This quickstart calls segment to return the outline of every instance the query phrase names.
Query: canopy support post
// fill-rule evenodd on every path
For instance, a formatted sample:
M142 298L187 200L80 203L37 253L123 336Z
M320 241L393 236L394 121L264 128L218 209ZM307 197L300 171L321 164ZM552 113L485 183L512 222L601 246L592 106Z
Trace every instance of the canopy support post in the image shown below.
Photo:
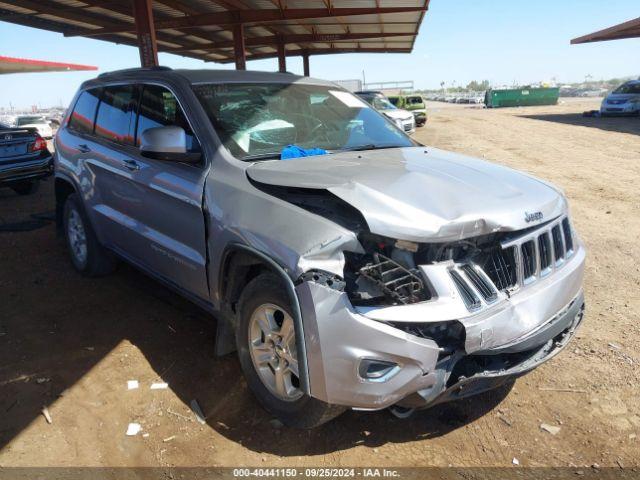
M158 66L158 53L152 6L152 0L133 0L133 10L141 64L142 67L151 67Z
M279 41L277 45L278 63L278 68L279 72L284 73L286 73L287 70L286 65L286 55L285 46L284 42L280 41Z
M309 57L310 57L309 53L305 51L302 56L303 58L303 74L306 78L310 76L310 68Z
M244 29L243 24L236 24L233 28L234 52L235 58L236 70L246 70L246 57L245 46Z

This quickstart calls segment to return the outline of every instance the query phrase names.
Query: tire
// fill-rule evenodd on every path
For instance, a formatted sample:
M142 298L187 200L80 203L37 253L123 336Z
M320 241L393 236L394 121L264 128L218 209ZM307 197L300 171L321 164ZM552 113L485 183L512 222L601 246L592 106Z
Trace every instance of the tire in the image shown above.
M38 191L40 183L38 180L26 180L28 181L23 181L15 183L11 187L14 191L16 193L20 195L24 195L24 196L36 193Z
M286 425L297 428L313 428L331 420L345 411L345 407L327 404L306 394L299 389L299 379L289 370L289 380L269 382L270 375L277 379L274 369L286 369L297 363L297 353L295 347L296 332L289 297L280 279L272 273L264 273L253 279L244 289L239 300L239 318L237 323L236 336L237 349L241 366L249 387L263 407ZM257 318L265 320L283 331L291 332L282 335L282 340L268 353L269 343L262 327L257 327ZM255 360L258 355L257 351L261 351L261 357L272 355L271 360L263 363L259 369ZM284 385L286 399L276 392L278 384ZM273 313L268 320L265 315L259 315L266 309L273 309ZM280 345L284 345L284 353L278 349ZM286 338L290 338L291 342L286 343ZM254 346L260 344L261 350Z
M113 255L100 244L85 213L79 196L75 193L69 195L65 201L63 217L64 235L71 261L76 270L85 276L92 277L102 276L111 273L116 268L116 261Z

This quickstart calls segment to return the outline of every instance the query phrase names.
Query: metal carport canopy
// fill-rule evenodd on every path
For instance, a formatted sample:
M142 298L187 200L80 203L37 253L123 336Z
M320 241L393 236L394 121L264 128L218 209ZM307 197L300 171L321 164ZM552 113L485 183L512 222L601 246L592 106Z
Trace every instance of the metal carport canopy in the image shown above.
M636 38L640 37L640 17L593 33L592 33L571 40L571 44L580 44L594 42L614 40L621 39Z
M430 0L151 0L0 0L0 20L61 33L68 37L81 36L140 47L142 66L157 65L157 52L169 52L206 61L225 63L235 62L237 68L244 69L246 60L279 57L279 70L286 70L286 56L299 55L304 58L305 74L309 73L309 55L361 52L366 53L411 53L423 18Z

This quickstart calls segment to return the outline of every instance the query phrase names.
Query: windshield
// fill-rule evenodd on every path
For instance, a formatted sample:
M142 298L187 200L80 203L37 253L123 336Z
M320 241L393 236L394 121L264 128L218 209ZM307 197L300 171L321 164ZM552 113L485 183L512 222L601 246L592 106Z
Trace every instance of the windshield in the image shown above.
M24 117L18 117L16 123L17 126L21 126L25 125L34 124L46 123L46 122L44 118L40 116L26 116Z
M194 90L225 147L237 158L244 160L278 157L286 146L295 145L307 149L319 148L330 152L344 150L385 148L414 146L414 142L395 126L357 97L346 91L323 86L302 84L200 84L194 86Z
M618 94L640 94L640 83L628 83L622 85L616 89L613 93Z

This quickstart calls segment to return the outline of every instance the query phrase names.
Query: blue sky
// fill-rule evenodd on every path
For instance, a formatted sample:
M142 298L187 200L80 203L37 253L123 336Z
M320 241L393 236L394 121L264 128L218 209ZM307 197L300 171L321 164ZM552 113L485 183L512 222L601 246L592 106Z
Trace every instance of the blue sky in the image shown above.
M436 88L442 80L448 84L465 85L472 80L489 79L494 85L548 81L554 78L561 82L581 81L589 74L595 79L635 75L640 75L640 39L634 39L570 46L569 39L640 16L639 0L539 0L535 2L520 0L432 0L412 54L351 54L311 57L311 75L331 80L361 78L364 69L367 81L414 80L416 88ZM139 66L139 56L136 48L81 38L65 38L60 34L0 22L0 55L95 65L102 71ZM44 107L59 104L67 105L79 83L94 76L95 72L72 73L18 74L0 76L0 107L25 107L36 104ZM228 68L232 67L169 55L161 54L160 63L176 68ZM272 71L277 70L277 59L248 62L249 69ZM302 61L292 56L288 61L288 69L295 73L302 73Z

